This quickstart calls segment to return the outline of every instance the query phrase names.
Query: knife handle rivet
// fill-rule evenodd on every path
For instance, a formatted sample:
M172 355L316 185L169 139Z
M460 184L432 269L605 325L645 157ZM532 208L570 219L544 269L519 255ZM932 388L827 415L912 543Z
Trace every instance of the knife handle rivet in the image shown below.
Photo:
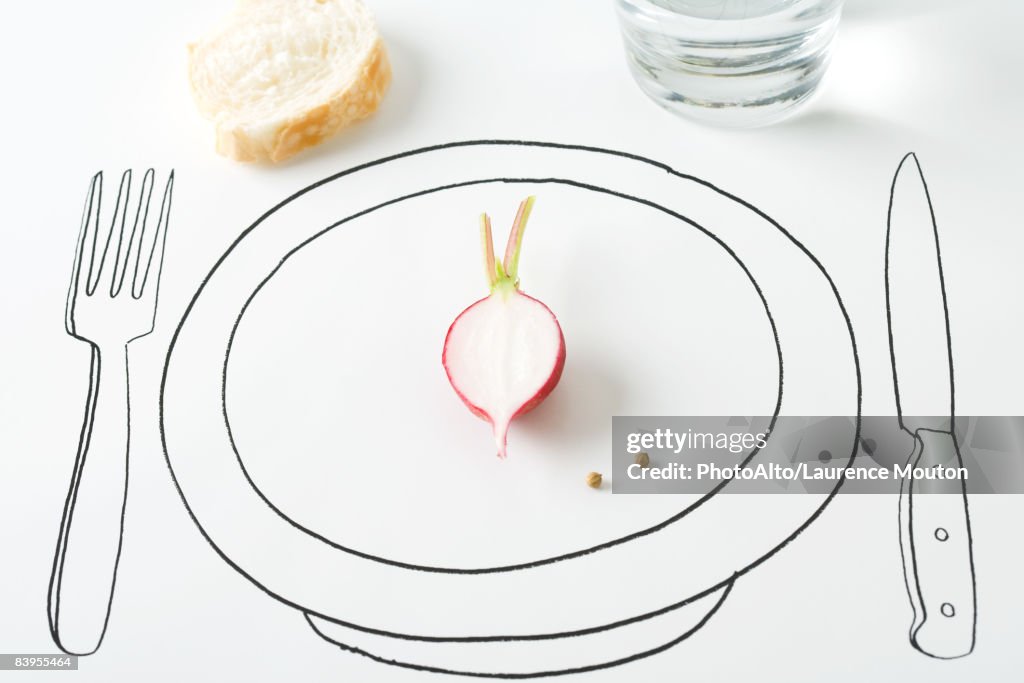
M948 603L943 603L940 608L942 614L947 617L953 617L955 614L955 610L952 604Z
M946 541L949 537L948 531L941 527L935 529L934 535L936 539L941 542Z

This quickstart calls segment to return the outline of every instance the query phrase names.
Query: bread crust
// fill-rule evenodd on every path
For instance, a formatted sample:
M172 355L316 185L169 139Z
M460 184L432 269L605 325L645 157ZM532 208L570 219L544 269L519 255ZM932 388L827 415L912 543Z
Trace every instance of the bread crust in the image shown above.
M216 125L216 149L218 153L241 162L282 161L309 147L316 145L345 127L372 114L377 108L391 81L392 73L386 49L382 40L378 37L357 71L357 75L347 87L337 92L326 101L294 117L280 122L269 136L254 137L243 127L223 122ZM190 84L195 95L199 95L192 68L190 71Z

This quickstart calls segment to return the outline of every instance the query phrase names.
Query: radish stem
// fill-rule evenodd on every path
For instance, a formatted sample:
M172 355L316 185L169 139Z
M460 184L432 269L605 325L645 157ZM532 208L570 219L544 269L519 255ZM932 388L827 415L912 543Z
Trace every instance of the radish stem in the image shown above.
M485 269L489 287L493 289L497 282L498 277L495 265L495 258L490 217L486 213L482 213L480 218L481 228L481 238L485 261Z
M524 230L535 200L535 196L529 196L520 204L508 241L504 257L504 268L505 272L514 285L518 286L518 267Z

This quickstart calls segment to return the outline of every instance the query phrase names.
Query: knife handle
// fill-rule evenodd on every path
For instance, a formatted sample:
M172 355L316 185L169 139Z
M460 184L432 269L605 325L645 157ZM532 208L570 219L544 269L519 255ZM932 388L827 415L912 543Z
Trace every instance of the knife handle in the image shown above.
M975 641L976 609L976 592L971 533L965 483L964 478L925 480L911 476L903 476L900 495L900 537L906 583L914 615L909 637L912 645L926 655L943 659L962 657L972 652ZM963 460L954 436L947 432L919 428L915 433L915 449L907 464L914 468L962 468Z

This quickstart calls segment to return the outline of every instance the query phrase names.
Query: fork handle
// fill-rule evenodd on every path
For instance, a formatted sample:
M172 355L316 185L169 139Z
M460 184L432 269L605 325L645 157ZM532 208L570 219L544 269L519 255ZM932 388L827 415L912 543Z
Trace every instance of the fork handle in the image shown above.
M129 428L127 349L126 344L92 345L89 390L81 436L62 517L50 581L47 603L50 631L56 645L66 653L84 655L94 653L102 641L109 617L121 547L127 487Z

